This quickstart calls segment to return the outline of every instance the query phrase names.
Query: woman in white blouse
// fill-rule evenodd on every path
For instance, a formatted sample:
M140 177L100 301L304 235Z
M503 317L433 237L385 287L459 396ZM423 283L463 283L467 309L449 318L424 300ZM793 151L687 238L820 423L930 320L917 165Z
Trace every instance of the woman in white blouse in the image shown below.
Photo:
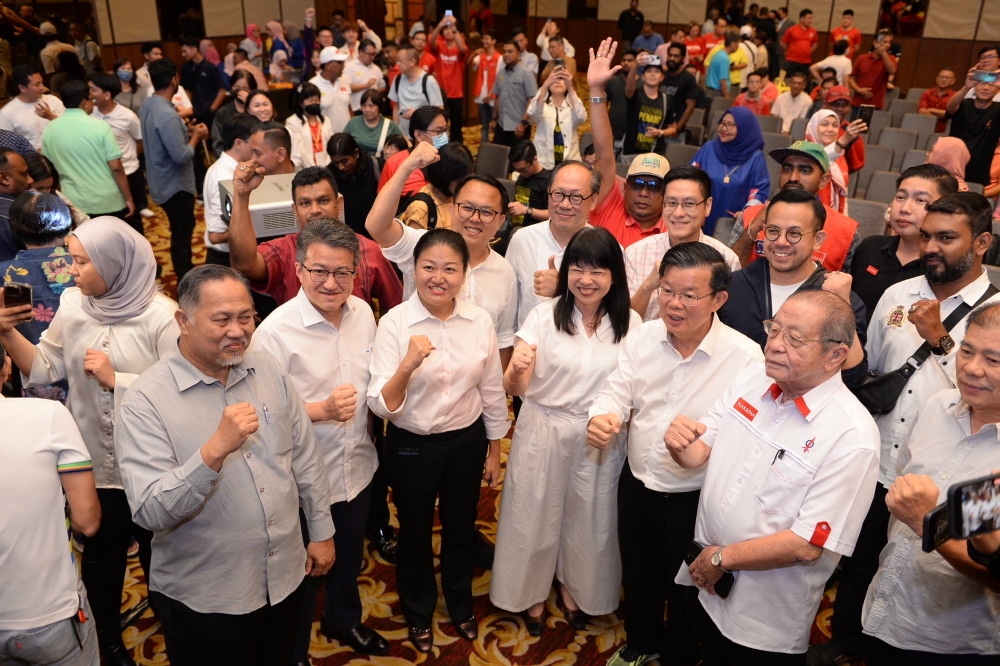
M577 128L587 120L586 109L574 89L571 76L567 70L559 68L542 84L534 98L530 101L527 111L529 117L536 126L536 133L533 140L539 160L543 168L552 169L561 162L571 160L581 160L577 135Z
M326 167L330 162L330 157L327 151L327 143L334 133L330 121L322 112L320 106L321 92L314 84L306 82L298 85L293 95L291 105L294 111L284 123L292 139L291 159L297 171L310 166Z
M475 529L481 479L495 487L500 473L499 441L508 431L506 397L502 384L502 372L493 323L485 310L458 298L469 267L469 251L460 234L447 229L434 229L422 235L414 250L416 292L381 318L375 338L367 400L371 410L388 421L385 459L399 519L397 581L402 612L408 624L410 641L423 654L433 650L432 620L438 597L432 546L432 532L436 499L441 523L441 579L446 604L458 635L473 642L479 632L472 605Z
M81 225L68 237L67 244L73 263L70 272L77 286L64 290L55 316L36 347L9 325L14 317L31 318L30 307L0 309L0 340L23 375L27 375L26 387L51 384L62 379L68 380L68 406L90 451L102 512L101 527L95 536L88 537L82 559L82 576L93 610L101 651L109 663L122 663L120 655L129 656L122 641L119 612L129 545L133 537L139 542L141 566L149 577L151 533L134 524L121 480L113 438L115 411L133 380L161 358L175 350L179 330L173 316L178 304L161 293L155 279L156 263L150 243L120 219L100 216Z
M609 614L619 606L621 567L617 536L617 482L626 457L624 431L603 450L587 446L588 409L617 364L619 348L629 330L642 324L639 315L630 309L624 262L619 244L609 232L600 228L586 228L577 233L567 246L560 267L556 298L534 307L517 333L518 341L504 377L504 388L512 395L524 397L508 459L501 502L490 594L491 602L499 608L525 614L525 625L533 637L542 634L544 607L555 577L567 621L575 630L585 629L589 616Z

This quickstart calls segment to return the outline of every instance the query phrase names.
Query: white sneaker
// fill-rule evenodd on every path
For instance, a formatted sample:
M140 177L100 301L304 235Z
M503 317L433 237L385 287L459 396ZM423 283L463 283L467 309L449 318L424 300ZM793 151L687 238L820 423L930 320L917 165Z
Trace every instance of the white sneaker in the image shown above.
M149 208L145 208L140 211L140 215L144 218L151 218L155 217L155 213L151 210Z

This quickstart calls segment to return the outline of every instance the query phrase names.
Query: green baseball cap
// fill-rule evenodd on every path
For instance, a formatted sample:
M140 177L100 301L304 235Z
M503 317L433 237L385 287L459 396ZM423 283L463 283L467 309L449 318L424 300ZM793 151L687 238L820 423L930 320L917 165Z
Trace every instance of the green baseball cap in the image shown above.
M818 163L825 173L829 173L830 169L830 164L828 156L823 146L817 143L805 141L797 141L787 148L782 148L771 150L769 156L779 164L783 164L784 160L790 156L801 156L812 160Z

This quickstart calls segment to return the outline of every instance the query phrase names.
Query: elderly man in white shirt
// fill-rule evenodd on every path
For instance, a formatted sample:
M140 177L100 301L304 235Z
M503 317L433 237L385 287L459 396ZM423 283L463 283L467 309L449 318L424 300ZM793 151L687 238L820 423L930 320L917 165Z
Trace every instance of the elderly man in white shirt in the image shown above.
M628 277L632 308L642 316L644 321L652 321L660 318L659 300L654 295L660 284L660 267L664 254L670 249L683 243L698 242L711 246L721 254L730 271L735 272L742 269L738 256L723 243L703 233L702 228L712 206L711 180L702 169L689 165L680 165L672 168L664 178L664 218L666 233L655 234L634 243L625 250L626 273Z
M686 609L701 643L704 664L804 664L811 626L827 580L842 556L851 554L873 496L878 470L878 430L866 409L842 382L840 371L854 336L855 320L851 306L839 296L818 290L793 293L765 326L768 336L764 363L743 370L708 413L695 421L685 414L675 418L664 439L673 459L684 469L696 469L707 464L689 562L681 566L676 582L692 586L686 593Z
M280 306L264 320L254 334L251 348L270 353L278 362L304 400L325 464L331 493L330 508L334 525L335 564L326 576L321 633L364 654L387 654L390 644L374 630L362 623L362 610L357 581L364 554L364 534L372 493L372 480L378 463L365 396L370 378L369 365L376 326L371 306L351 294L360 252L358 235L339 221L321 218L308 223L297 236L296 271L302 286L295 298ZM303 612L291 663L307 662L312 626L312 618L321 579L309 578L303 592Z
M376 46L370 39L362 39L358 46L355 58L347 61L344 68L344 75L349 82L351 90L351 110L356 114L361 111L361 98L364 92L369 89L385 90L386 85L382 70L373 62L382 48Z
M321 95L321 109L324 115L329 119L334 133L342 132L347 123L352 116L351 109L351 98L352 90L350 81L344 75L345 63L348 59L347 54L332 46L322 49L320 56L320 71L309 81L319 88Z
M619 353L618 365L589 410L588 443L602 449L632 416L628 437L628 461L619 478L618 531L626 606L625 626L627 641L608 664L635 664L652 658L656 654L672 654L676 663L697 663L700 658L698 643L684 612L684 587L672 582L693 536L699 496L705 469L684 470L670 458L662 438L668 423L679 414L698 416L706 413L741 370L764 359L758 344L722 323L715 314L727 297L731 271L718 251L702 243L682 243L668 250L660 263L656 298L664 307L658 318L644 323L626 338ZM665 602L670 610L665 628L662 611Z

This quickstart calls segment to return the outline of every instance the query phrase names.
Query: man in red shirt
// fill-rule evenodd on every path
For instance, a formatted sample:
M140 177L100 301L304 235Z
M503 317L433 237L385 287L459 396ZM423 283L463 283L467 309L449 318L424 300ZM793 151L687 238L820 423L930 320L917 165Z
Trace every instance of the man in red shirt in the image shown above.
M890 40L886 38L889 32L883 29L879 31L870 53L863 54L855 60L852 73L848 78L849 86L854 93L851 104L853 108L852 117L856 117L861 104L873 104L876 109L883 109L889 77L896 73L896 58L889 53L887 47Z
M788 28L781 40L785 47L785 66L786 78L793 73L802 72L806 75L808 81L809 67L812 61L812 55L818 44L818 33L812 26L813 14L810 10L804 9L800 12L799 23Z
M719 42L723 41L728 23L725 18L720 17L716 21L714 31L703 37L704 47L704 51L703 56L707 56ZM701 59L704 61L704 57Z
M399 65L397 61L398 45L394 40L386 39L383 45L382 53L383 59L387 66L386 75L388 83L386 90L393 85L395 79L400 73Z
M934 132L944 133L946 124L946 111L947 103L956 92L950 88L955 82L955 71L949 68L943 68L936 77L936 87L929 89L922 94L918 104L918 114L925 115L931 115L938 118Z
M450 141L461 143L463 139L462 133L464 109L464 90L467 47L464 38L456 29L453 16L446 15L433 30L429 39L432 53L436 54L435 75L445 97L450 123Z
M861 44L862 38L861 32L857 28L853 27L854 13L852 9L848 9L843 12L841 25L833 29L830 33L830 42L831 54L833 54L833 45L842 40L848 42L848 48L845 55L849 58L853 58Z
M417 52L417 64L428 74L434 74L437 60L433 54L427 51L428 40L427 33L423 31L418 31L411 36L410 43Z
M747 90L739 94L734 102L733 106L742 106L750 109L755 115L762 116L770 115L771 104L762 96L762 78L760 72L754 71L747 75L746 80L747 86Z

